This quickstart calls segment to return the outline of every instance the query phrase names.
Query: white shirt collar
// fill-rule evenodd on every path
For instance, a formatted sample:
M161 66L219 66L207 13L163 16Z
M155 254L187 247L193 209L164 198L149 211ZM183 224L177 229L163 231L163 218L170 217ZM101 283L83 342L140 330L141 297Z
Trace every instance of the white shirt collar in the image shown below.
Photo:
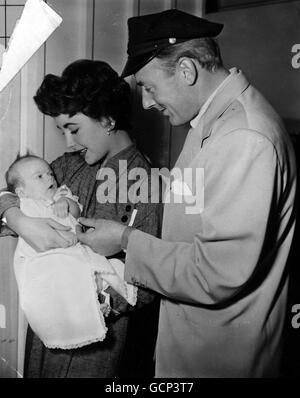
M193 119L190 122L191 127L194 128L197 126L201 118L204 114L215 97L220 90L225 86L232 75L238 73L238 72L237 68L231 68L229 71L230 73L216 89L209 97L206 101L202 106L197 116Z

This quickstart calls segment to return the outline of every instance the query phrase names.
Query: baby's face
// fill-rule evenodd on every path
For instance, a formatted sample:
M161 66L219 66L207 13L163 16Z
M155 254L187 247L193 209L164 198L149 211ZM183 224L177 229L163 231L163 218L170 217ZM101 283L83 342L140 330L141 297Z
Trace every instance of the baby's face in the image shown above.
M22 196L28 197L34 199L52 200L54 195L57 189L57 184L53 175L53 173L49 166L45 161L41 159L34 158L20 164L20 173L22 181L22 189L21 187Z

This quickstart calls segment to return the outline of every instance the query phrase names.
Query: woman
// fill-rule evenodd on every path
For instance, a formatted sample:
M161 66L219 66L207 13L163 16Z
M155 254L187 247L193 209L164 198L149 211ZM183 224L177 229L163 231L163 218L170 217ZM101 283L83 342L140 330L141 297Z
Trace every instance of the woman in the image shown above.
M149 184L150 178L139 180L138 188L128 193L136 181L127 179L129 171L134 176L136 170L144 169L150 177L150 165L137 149L128 133L130 126L130 89L128 84L104 61L79 60L69 65L60 76L46 75L34 99L41 112L54 118L55 123L65 136L66 142L74 151L65 154L54 161L51 165L56 177L58 184L66 184L84 207L82 214L84 217L103 218L118 220L127 225L135 213L134 226L154 235L158 235L160 226L160 210L157 204L135 202L145 184ZM120 296L110 288L112 312L107 321L108 331L106 339L102 342L73 350L48 350L29 327L27 335L25 362L25 377L91 377L152 376L152 361L156 334L157 314L157 298L149 291L139 287L137 305L132 307ZM17 216L8 215L8 225L30 242L30 231L18 228ZM16 205L18 200L1 196L0 211ZM118 257L123 258L125 253L120 253Z

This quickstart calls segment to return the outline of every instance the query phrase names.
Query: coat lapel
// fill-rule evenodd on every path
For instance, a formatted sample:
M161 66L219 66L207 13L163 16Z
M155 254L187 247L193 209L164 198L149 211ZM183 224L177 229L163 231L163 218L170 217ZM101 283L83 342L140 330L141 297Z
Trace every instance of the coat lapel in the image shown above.
M222 115L239 96L249 87L249 83L241 71L234 71L232 75L229 79L226 85L216 95L206 111L203 116L203 127L202 134L201 147L202 147L204 140L208 138L211 134L212 129L214 124L216 120L220 118Z
M201 118L200 118L197 126L190 129L186 138L185 143L176 163L174 167L185 168L190 162L199 152L202 147L205 140L210 137L213 126L217 119L221 117L222 115L229 107L240 95L244 91L249 87L249 84L242 72L235 69L229 78L228 81L216 95Z

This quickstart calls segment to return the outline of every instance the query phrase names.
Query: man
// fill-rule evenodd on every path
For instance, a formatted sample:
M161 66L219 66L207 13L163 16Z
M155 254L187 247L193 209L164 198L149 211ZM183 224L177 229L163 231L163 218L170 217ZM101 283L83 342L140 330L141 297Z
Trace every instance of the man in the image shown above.
M141 89L144 109L155 108L168 118L173 126L190 122L191 127L180 155L175 166L178 170L192 172L192 180L181 181L181 193L186 195L186 190L200 193L203 180L200 170L204 171L204 206L200 199L192 209L188 194L181 199L173 184L164 211L162 239L158 239L145 233L112 221L81 219L82 224L95 228L87 233L78 232L79 239L103 255L111 255L122 249L126 250L125 280L152 289L162 295L156 353L156 377L275 377L279 375L283 324L285 315L288 279L286 264L295 225L294 207L296 171L292 146L279 117L258 91L249 84L241 71L234 69L227 71L223 66L218 46L213 38L221 32L222 26L177 10L129 18L128 60L122 76L134 75Z
M220 33L222 26L176 10L169 10L161 13L129 18L128 60L122 76L134 74L138 85L142 87L142 101L145 109L155 108L168 118L173 126L190 122L191 128L175 167L182 169L204 169L204 210L187 212L185 203L165 203L162 240L111 221L82 219L82 224L96 228L87 234L78 232L79 239L100 253L108 255L118 251L121 247L126 250L125 278L129 282L148 287L162 295L156 353L156 377L275 377L279 375L282 335L286 305L288 276L286 266L295 224L294 207L296 173L294 155L290 141L277 114L257 90L248 83L242 72L235 69L228 71L223 67L218 46L212 37ZM193 187L201 182L193 180Z

